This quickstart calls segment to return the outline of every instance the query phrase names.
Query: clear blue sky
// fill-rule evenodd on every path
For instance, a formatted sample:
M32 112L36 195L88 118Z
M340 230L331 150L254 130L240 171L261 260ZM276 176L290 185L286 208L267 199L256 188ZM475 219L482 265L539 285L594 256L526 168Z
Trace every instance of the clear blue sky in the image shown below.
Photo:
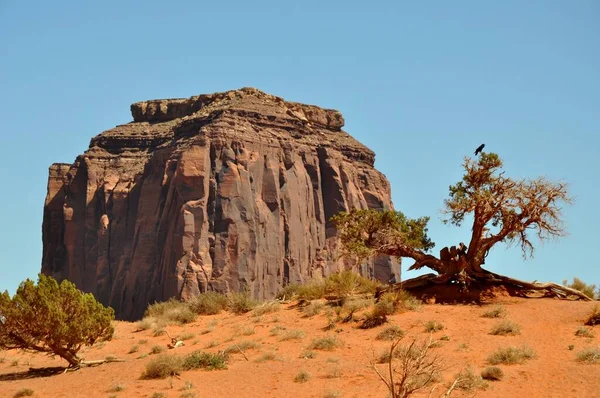
M440 212L450 184L460 179L462 158L481 143L504 158L507 174L516 177L544 176L568 182L576 202L563 213L570 236L538 247L534 260L523 262L518 248L496 247L486 261L492 270L528 280L560 281L575 276L600 285L598 246L600 177L600 1L312 1L76 1L32 1L0 0L0 110L2 150L0 201L0 290L13 291L22 279L35 277L41 266L41 227L48 168L52 162L71 162L88 147L91 137L116 125L131 121L129 106L132 102L156 98L182 97L250 86L293 100L341 110L346 118L346 130L377 153L376 165L391 181L395 207L411 216L431 215L430 233L439 247L468 240L469 227L460 230L440 224Z

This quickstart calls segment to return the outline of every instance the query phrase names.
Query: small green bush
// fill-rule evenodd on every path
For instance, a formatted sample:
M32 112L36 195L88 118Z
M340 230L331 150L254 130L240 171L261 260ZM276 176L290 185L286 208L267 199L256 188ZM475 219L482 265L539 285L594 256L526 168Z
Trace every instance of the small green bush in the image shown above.
M589 348L584 349L576 354L577 358L577 361L582 362L584 362L592 364L600 364L600 348L589 347Z
M396 340L403 337L405 333L400 327L396 325L393 325L386 328L377 335L376 338L378 340L391 341Z
M492 365L505 364L509 365L514 364L520 364L528 360L535 358L536 354L534 350L529 347L525 346L521 348L514 347L510 346L511 347L501 348L497 350L488 356L487 361Z
M500 306L496 306L496 307L490 310L483 313L481 317L490 318L501 318L505 316L506 316L506 310L504 307Z
M481 377L486 380L495 381L499 381L503 378L504 374L502 370L498 367L494 366L487 366L481 373Z
M596 293L596 286L592 284L587 284L580 279L575 277L570 285L567 280L563 280L563 285L579 291L587 296L592 299L597 298Z
M34 390L33 390L29 388L23 388L19 390L12 396L15 398L19 398L28 396L32 396L34 394Z
M217 292L211 291L206 292L202 293L197 296L189 302L189 306L192 311L197 314L202 315L215 315L226 309L227 309L228 301L227 296Z
M366 314L365 319L360 327L363 329L367 329L376 327L382 325L388 321L387 317L393 314L395 310L395 296L389 293L385 293L375 305L370 313Z
M500 322L493 326L490 332L491 335L504 335L502 336L511 335L516 335L520 334L520 326L515 323L510 321L505 320Z
M215 370L220 370L227 369L227 355L223 353L216 353L218 354L208 353L197 350L185 356L183 360L183 369L186 370L196 369Z
M143 379L163 379L170 376L178 376L183 369L183 358L176 356L164 354L161 354L146 364L146 368L141 377Z

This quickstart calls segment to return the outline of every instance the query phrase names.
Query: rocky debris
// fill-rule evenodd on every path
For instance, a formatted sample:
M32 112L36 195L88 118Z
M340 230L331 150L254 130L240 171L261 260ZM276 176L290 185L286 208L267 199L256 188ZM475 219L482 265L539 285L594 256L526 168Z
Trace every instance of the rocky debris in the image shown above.
M115 309L118 319L140 318L148 304L173 297L188 299L206 290L237 291L245 289L258 299L272 298L283 285L325 275L353 265L338 257L336 231L328 219L338 212L355 208L391 209L390 186L384 175L374 169L374 153L342 130L344 120L340 112L287 101L251 88L181 99L143 101L131 105L134 122L110 129L93 138L89 149L72 164L55 164L50 167L47 194L44 211L42 272L61 280L66 278ZM358 267L361 273L386 281L399 272L398 264L385 256Z

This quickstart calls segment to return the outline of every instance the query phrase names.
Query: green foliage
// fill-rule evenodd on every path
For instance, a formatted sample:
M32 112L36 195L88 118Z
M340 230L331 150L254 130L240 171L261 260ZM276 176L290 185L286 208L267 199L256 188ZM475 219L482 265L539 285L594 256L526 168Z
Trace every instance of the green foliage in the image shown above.
M197 369L216 370L220 370L227 369L227 355L223 353L219 353L215 354L199 351L195 351L187 355L186 355L183 361L183 369L186 370Z
M252 314L253 317L258 317L263 316L263 315L280 311L281 307L280 303L276 301L268 301L253 309Z
M228 303L227 296L213 291L207 291L209 292L202 293L197 296L189 302L189 306L192 311L197 314L204 315L214 315L219 313L227 308Z
M535 358L536 354L534 350L527 346L524 346L520 348L515 347L511 347L501 348L497 350L488 356L487 360L491 365L504 364L521 364L527 360Z
M259 303L255 300L251 298L247 292L232 292L227 296L229 301L229 305L228 306L229 310L235 314L243 314L248 312L255 308Z
M590 284L589 285L580 279L574 276L572 284L568 284L568 280L563 280L563 285L579 291L587 296L592 299L599 298L596 294L596 285Z
M355 257L359 261L372 255L374 248L387 244L400 244L427 251L433 248L434 244L427 235L427 224L430 217L423 217L416 219L410 219L400 212L396 211L380 211L369 209L367 210L355 210L348 213L342 212L332 217L331 220L338 230L342 245L343 254Z
M309 301L320 299L326 296L332 296L344 299L351 295L356 294L375 293L379 283L361 276L357 273L347 270L332 274L325 278L312 279L303 284L289 284L277 293L277 299L297 299Z
M178 376L183 369L183 360L181 357L172 355L161 354L146 364L146 368L141 377L143 379L163 379L170 376Z
M21 283L12 299L6 291L0 295L0 348L11 349L15 348L59 355L73 366L78 366L77 353L83 345L92 345L98 341L111 339L114 331L112 324L114 317L114 311L97 302L92 294L80 292L71 281L64 280L60 285L51 277L40 274L37 285L29 279Z

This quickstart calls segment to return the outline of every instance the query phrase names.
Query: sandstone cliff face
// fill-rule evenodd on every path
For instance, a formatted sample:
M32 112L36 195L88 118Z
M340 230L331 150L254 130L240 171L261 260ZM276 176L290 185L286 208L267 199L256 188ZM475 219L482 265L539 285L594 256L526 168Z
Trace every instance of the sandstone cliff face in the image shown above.
M89 149L72 164L55 164L50 167L47 197L44 210L42 272L58 279L69 279L84 291L91 292L102 302L113 307L120 319L139 319L148 303L175 297L185 299L207 290L228 291L246 289L256 298L272 298L281 286L334 272L346 266L337 257L336 232L328 220L339 211L355 208L392 208L389 183L374 167L374 153L341 130L345 120L339 112L287 101L251 88L183 99L146 101L131 105L134 122L103 132L92 139ZM376 258L358 270L384 280L399 272L399 267L388 258Z

